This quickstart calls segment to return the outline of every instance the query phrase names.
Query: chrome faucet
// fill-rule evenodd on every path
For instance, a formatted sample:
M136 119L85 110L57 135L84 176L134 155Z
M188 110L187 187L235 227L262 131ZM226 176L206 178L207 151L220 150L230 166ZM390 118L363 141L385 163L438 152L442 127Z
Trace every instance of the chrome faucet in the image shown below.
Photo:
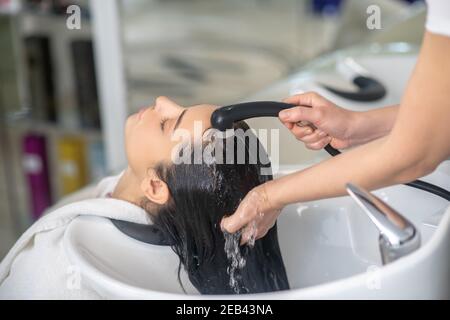
M346 186L346 190L352 198L363 210L369 217L371 221L375 224L380 233L379 242L379 246L383 264L387 264L411 253L420 247L420 235L412 223L399 213L377 197L368 192L363 189L348 182Z

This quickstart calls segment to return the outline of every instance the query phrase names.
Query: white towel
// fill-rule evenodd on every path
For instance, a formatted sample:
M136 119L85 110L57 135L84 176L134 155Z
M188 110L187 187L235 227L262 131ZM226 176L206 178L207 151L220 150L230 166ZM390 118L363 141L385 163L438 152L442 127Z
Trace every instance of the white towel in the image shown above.
M31 226L19 239L0 264L0 299L94 299L103 298L95 291L81 283L81 288L74 288L70 285L73 269L68 259L63 246L63 239L66 228L73 219L81 215L93 215L144 224L152 224L149 215L141 208L128 202L107 197L107 194L113 191L120 177L120 175L103 179L95 188L91 188L84 192L74 197L67 198Z

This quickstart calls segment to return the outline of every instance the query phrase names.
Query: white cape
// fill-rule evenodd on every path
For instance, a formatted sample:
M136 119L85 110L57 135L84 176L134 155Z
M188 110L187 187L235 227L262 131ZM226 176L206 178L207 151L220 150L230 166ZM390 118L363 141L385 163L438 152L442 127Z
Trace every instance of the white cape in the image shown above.
M102 298L97 292L81 284L81 288L73 288L70 284L72 266L69 261L63 246L63 238L67 227L73 219L81 215L90 215L110 218L144 224L152 224L149 215L142 209L137 206L125 201L110 198L106 197L115 187L121 175L103 179L95 188L89 188L83 193L71 198L67 198L64 202L69 204L60 203L57 208L46 214L32 225L19 239L0 264L0 299L97 299Z

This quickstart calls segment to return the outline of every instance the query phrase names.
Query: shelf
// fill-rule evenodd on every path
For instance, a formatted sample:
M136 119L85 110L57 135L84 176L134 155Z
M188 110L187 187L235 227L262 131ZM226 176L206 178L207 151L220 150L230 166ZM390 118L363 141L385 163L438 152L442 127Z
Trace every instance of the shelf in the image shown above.
M9 99L4 103L12 108L6 108L0 116L7 121L0 123L5 148L2 152L0 162L7 164L0 169L7 170L15 185L11 186L5 177L0 177L0 187L9 186L14 204L0 209L11 213L20 232L24 231L32 221L30 213L38 207L34 200L44 195L49 195L53 203L75 190L106 175L105 156L102 129L84 127L80 124L93 125L98 124L98 116L94 112L93 93L89 90L93 88L92 81L86 80L85 73L93 73L91 54L87 54L86 43L92 40L91 22L88 15L82 15L81 30L71 30L67 28L67 19L70 15L36 12L26 9L18 9L10 11L0 10L0 17L7 24L11 45L4 46L3 56L13 57L12 62L7 64L18 76L15 82L11 81L10 90L20 95L20 99ZM28 171L38 162L47 163L48 170L42 170L48 178L42 180L48 181L49 190L44 186L37 187L29 182L30 175L40 174ZM50 70L44 68L30 69L30 61L38 61L40 66L46 66L48 61L52 62ZM46 86L35 85L45 83L50 73L52 80L50 91ZM49 38L47 43L37 41ZM85 8L88 9L88 2L84 2ZM42 94L35 96L31 95L37 92ZM55 118L56 122L46 121ZM30 85L33 80L34 87Z
M11 130L28 131L38 132L47 135L67 135L80 136L84 137L87 141L102 141L102 134L101 129L72 128L68 128L61 125L57 123L52 123L41 121L39 121L28 119L21 120L11 121L6 124L7 128Z

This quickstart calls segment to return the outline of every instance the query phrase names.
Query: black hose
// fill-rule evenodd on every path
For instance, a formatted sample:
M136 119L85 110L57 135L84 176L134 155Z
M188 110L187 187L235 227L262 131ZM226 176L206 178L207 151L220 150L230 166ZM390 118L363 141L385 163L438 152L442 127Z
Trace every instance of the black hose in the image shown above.
M412 187L429 192L433 194L441 197L449 201L450 201L450 192L440 187L424 181L420 180L416 180L414 181L409 183L405 183L405 185Z
M385 97L387 91L383 84L374 78L362 76L358 76L353 79L353 83L358 87L358 91L354 92L340 90L326 85L321 85L326 89L335 94L349 100L367 102L376 101Z
M332 156L333 156L333 157L338 155L342 153L338 150L334 148L329 144L327 145L326 145L324 149Z
M405 185L425 191L426 191L433 194L445 199L450 202L450 192L440 187L424 181L420 180L416 180L409 183L405 183ZM341 152L330 145L327 145L324 149L333 157L338 155L342 153Z

